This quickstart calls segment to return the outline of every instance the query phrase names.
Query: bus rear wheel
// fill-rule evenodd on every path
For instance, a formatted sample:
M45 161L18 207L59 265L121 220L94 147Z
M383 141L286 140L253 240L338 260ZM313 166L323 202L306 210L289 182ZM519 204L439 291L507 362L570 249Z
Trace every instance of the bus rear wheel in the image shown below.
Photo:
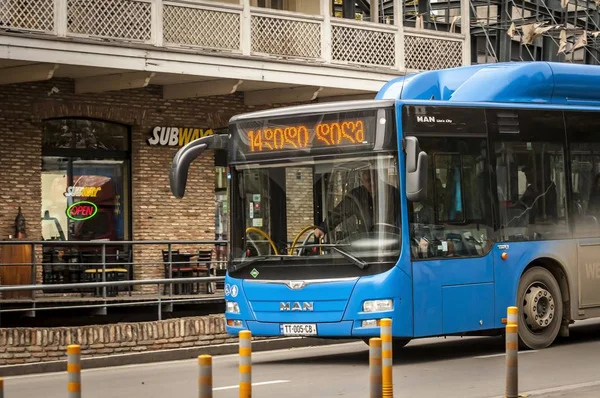
M526 271L521 279L518 290L519 319L518 323L519 337L521 345L534 350L548 347L554 342L560 330L563 314L563 301L559 285L551 272L544 268L537 266Z

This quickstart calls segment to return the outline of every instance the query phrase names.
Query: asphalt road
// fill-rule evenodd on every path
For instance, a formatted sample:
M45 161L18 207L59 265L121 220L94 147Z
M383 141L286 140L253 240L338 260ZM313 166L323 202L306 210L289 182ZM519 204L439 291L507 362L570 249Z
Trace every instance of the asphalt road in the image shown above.
M394 355L394 397L494 398L503 396L505 379L502 338L438 338L413 341ZM368 397L368 348L363 342L329 346L253 353L253 397ZM576 396L582 398L600 397L600 321L586 321L572 326L571 337L561 341L546 350L521 352L519 356L519 392L534 397L557 397ZM82 374L83 396L87 398L169 398L198 396L196 360L181 361L86 370ZM45 397L50 398L66 397L66 373L36 375L5 378L5 398ZM229 398L238 397L237 355L213 358L214 398Z

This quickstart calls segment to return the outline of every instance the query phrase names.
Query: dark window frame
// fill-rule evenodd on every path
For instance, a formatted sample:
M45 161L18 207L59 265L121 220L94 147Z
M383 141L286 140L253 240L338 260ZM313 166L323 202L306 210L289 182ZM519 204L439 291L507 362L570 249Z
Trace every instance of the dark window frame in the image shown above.
M592 125L589 121L596 119L600 131L600 112L591 110L562 110L565 129L565 133L567 144L566 149L567 157L565 161L568 171L565 171L568 180L567 185L569 196L568 200L569 210L572 222L571 229L571 235L573 239L589 239L600 238L600 232L594 236L585 236L576 234L575 224L576 210L573 200L572 173L572 152L571 143L578 144L596 143L600 145L600 139L593 140L593 135L589 129ZM581 123L585 129L581 130L572 128L570 126L577 127L575 123L569 123L574 120L579 122L584 115L589 115L588 121ZM593 155L594 151L589 152Z
M501 231L501 224L500 209L497 188L497 174L495 169L496 157L495 144L499 142L516 142L520 143L535 142L561 144L564 164L563 169L565 176L565 211L567 231L564 237L549 239L553 240L567 240L573 238L574 226L574 209L572 201L570 141L568 135L565 117L565 109L556 109L521 107L506 108L500 107L485 107L488 130L488 137L493 157L490 157L490 167L494 170L493 177L494 203L493 210L498 221L495 231ZM547 118L539 116L542 126L538 125L524 133L529 135L524 140L521 130L521 120L530 114L537 115L555 115L560 118L561 122L560 126L554 124ZM494 123L495 113L511 114L517 121L518 134L513 131L505 133L500 132L499 123ZM496 236L499 243L509 243L514 241L502 239L501 233ZM553 140L546 128L554 129L556 135ZM503 127L507 130L515 127L505 123ZM535 242L544 242L548 239L542 239Z
M438 138L457 139L466 137L481 138L486 139L487 163L488 173L490 177L491 211L492 220L489 224L493 229L494 234L488 238L495 244L505 242L501 237L500 212L496 168L496 143L502 141L523 142L540 142L557 143L561 146L564 164L563 166L565 190L564 199L566 201L565 212L567 230L564 237L554 238L552 240L574 239L575 208L572 199L572 171L571 144L572 140L567 121L567 113L582 113L586 111L575 111L559 109L539 109L523 107L508 108L498 107L474 107L435 105L429 106L436 114L440 109L447 108L439 113L450 113L466 109L469 114L477 116L479 111L484 114L484 128L480 134L472 127L466 127L467 131L450 131L451 125L446 125L437 132L432 131L432 126L417 127L415 122L407 123L407 114L406 107L416 108L414 105L404 105L403 116L402 136L414 136L418 138ZM489 116L494 111L516 114L519 119L524 112L547 113L560 116L561 124L552 126L550 122L546 121L546 125L553 127L556 134L555 139L548 139L548 133L537 125L530 140L523 139L523 134L511 134L510 129L514 127L507 124L500 126L508 133L499 133L498 129L499 125L492 122ZM439 256L427 258L416 258L411 255L412 261L445 260L456 259L456 257L445 257ZM434 222L440 222L437 212L437 200L434 192ZM464 193L464 172L461 165L461 189ZM459 257L465 259L483 257L490 253L486 251L483 255ZM587 111L591 115L597 115L600 121L600 112ZM444 221L448 225L459 225L461 224ZM435 170L431 170L430 177L435 175ZM481 120L477 119L475 125L481 124ZM432 163L435 169L435 161ZM464 205L464 194L462 200ZM559 201L564 198L557 198Z
M70 187L73 183L73 159L78 158L85 160L97 159L116 160L122 160L127 162L127 186L123 187L129 191L129 199L127 204L128 216L126 221L127 227L124 231L124 240L131 240L134 234L133 219L133 168L132 149L133 141L132 126L126 124L105 119L88 117L75 116L73 117L56 117L46 118L41 121L42 126L48 121L63 120L82 120L94 122L100 122L119 126L125 129L127 135L126 140L127 148L123 150L110 150L94 148L76 148L75 131L71 134L71 148L56 148L43 146L44 138L44 129L42 128L42 157L62 157L68 159L67 168L67 183Z

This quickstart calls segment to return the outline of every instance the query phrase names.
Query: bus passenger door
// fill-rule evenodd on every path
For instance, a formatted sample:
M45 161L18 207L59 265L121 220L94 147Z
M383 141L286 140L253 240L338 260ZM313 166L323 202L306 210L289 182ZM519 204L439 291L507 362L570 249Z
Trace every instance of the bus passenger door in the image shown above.
M488 329L494 326L494 260L491 254L492 242L491 180L488 167L486 138L474 137L419 137L420 147L429 154L428 196L421 202L409 202L408 206L414 293L414 336L448 334Z

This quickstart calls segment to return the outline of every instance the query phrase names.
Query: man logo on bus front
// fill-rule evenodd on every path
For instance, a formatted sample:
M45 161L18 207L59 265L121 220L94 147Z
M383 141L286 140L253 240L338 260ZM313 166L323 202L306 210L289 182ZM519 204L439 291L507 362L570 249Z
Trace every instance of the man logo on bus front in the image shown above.
M305 282L303 281L289 281L287 284L288 287L293 290L297 290L301 289L305 286Z
M303 302L302 304L299 302L292 302L294 303L286 302L280 302L280 311L314 311L314 303L312 302Z

